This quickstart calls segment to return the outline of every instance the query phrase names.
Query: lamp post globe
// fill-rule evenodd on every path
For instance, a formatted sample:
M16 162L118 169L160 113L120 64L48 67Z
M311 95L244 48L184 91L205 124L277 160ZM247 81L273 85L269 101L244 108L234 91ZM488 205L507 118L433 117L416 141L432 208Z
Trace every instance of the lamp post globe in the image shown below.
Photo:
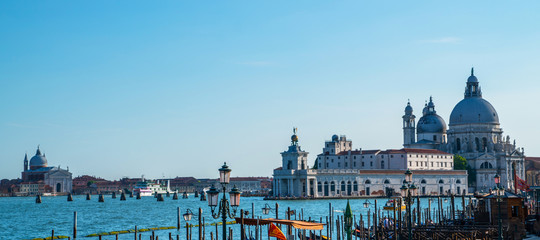
M206 193L207 193L207 196L208 204L211 208L215 208L218 204L219 192L213 185Z
M410 169L407 169L405 173L405 178L408 183L412 182L412 178L413 174L411 170L410 172Z
M220 183L223 184L228 184L230 181L230 176L231 170L226 164L226 162L224 162L224 165L219 169L220 177Z
M270 208L267 206L266 206L262 208L262 213L265 215L269 214Z
M363 207L365 208L368 208L369 207L371 203L366 199L367 200L363 203Z
M241 193L235 185L229 193L230 203L230 205L234 208L235 208L239 206L240 201Z
M193 214L191 210L189 209L187 209L185 214L183 214L183 216L184 220L188 222L191 221Z

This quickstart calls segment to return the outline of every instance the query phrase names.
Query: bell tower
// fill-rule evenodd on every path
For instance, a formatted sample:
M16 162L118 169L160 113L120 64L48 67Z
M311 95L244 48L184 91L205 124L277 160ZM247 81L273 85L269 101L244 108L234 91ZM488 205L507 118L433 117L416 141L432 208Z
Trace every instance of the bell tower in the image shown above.
M24 171L28 171L28 160L27 155L25 152L24 163Z
M410 101L409 100L405 109L405 115L403 115L403 126L404 144L403 142L404 147L408 147L408 145L415 143L415 116L413 113L413 109L410 105Z

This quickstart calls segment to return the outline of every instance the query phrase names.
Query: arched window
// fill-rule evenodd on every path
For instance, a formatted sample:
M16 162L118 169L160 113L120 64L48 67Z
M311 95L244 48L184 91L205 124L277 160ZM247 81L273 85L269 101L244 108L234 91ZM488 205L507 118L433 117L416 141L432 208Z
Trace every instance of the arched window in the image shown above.
M486 161L487 162L482 163L480 166L481 169L492 169L493 167L494 166L490 163Z
M358 191L358 183L359 182L355 181L353 183L353 191L356 191L354 192Z
M461 142L460 138L457 138L456 141L456 150L459 151L461 150Z
M371 181L369 179L365 181L365 184L371 184Z
M427 183L425 179L422 179L421 182L421 184L426 184Z
M484 151L487 147L487 139L488 138L484 137L482 139L482 151Z
M332 181L330 184L330 189L333 193L336 189L335 182Z
M385 168L384 161L381 161L381 169L384 169Z
M484 148L481 148L479 139L477 138L475 138L476 151L480 151Z
M456 182L456 184L461 184L461 181L458 179ZM458 192L459 194L459 191Z
M444 182L441 178L438 183L440 184L444 184Z
M390 184L390 182L387 178L384 182L384 184Z
M341 190L342 192L346 191L346 188L345 181L342 181L341 184Z
M317 190L318 192L322 192L322 186L321 182L318 182L317 185Z

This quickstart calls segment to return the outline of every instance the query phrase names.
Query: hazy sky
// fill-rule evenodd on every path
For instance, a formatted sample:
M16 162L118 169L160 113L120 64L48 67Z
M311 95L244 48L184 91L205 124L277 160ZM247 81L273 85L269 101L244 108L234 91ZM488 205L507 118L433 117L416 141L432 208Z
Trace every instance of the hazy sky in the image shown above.
M225 160L232 169L233 176L271 176L272 170L281 164L280 153L289 146L293 127L297 127L301 146L308 152L310 165L332 134L347 135L353 142L353 148L374 149L402 148L402 112L409 98L418 119L425 100L432 95L438 112L447 122L452 108L462 99L466 80L473 65L485 97L498 111L503 130L523 148L528 156L540 156L537 142L540 95L540 1L177 1L0 1L0 178L18 178L22 170L24 153L34 156L38 143L52 166L69 167L74 176L86 174L114 179L144 175L151 178L183 176L218 177L218 169Z

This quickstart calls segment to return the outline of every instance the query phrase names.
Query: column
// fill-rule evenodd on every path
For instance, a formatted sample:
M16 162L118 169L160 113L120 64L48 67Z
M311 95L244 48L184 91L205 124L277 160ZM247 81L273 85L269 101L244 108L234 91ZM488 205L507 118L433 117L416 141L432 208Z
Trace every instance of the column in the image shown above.
M306 196L309 196L307 197L311 196L310 189L310 179L308 178L306 178Z
M313 195L316 199L318 196L318 183L317 178L314 178L314 182L312 183L314 183L314 187L313 187L314 189L314 193Z

